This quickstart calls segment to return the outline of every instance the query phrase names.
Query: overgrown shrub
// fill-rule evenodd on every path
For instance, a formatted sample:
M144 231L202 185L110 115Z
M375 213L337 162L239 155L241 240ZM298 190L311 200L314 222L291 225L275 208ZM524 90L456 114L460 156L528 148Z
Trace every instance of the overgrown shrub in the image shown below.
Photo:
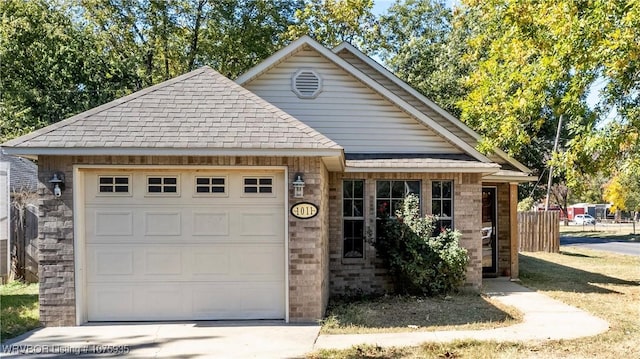
M390 273L394 278L395 289L399 294L428 295L440 295L454 291L464 284L468 259L467 251L458 244L460 233L456 231L442 229L434 232L434 224L436 220L433 216L420 216L419 201L416 195L410 195L405 198L401 208L397 212L395 217L384 217L379 219L378 234L375 244L377 251L388 267Z

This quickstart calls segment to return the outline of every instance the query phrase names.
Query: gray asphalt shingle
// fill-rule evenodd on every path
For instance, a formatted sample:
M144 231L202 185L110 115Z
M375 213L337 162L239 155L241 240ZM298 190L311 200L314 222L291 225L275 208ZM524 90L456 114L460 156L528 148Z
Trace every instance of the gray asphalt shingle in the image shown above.
M98 148L102 147L141 148L275 149L342 149L338 144L286 113L208 67L204 67L176 78L140 91L5 143L6 147L41 148L55 147L72 148Z

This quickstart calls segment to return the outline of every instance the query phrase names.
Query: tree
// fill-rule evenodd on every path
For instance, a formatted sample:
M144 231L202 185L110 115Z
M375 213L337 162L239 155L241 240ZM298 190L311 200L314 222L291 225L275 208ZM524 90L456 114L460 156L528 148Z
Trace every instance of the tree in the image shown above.
M457 104L469 91L462 80L469 70L470 64L463 61L463 56L467 50L466 39L468 35L471 16L460 16L454 17L452 12L441 1L397 0L387 12L379 18L379 25L377 35L371 39L375 46L372 50L376 52L390 70L428 98L454 115L459 116L460 112Z
M295 0L227 0L223 1L213 1L210 13L206 19L202 34L202 45L199 53L198 64L208 64L227 77L234 78L246 71L268 57L285 45L289 40L289 30L294 22L294 13L300 10L300 4Z
M543 168L551 157L550 153L559 116L564 114L563 139L571 138L577 133L592 131L596 117L586 104L586 96L590 86L597 77L597 70L592 65L591 54L583 49L589 47L589 40L582 23L584 19L582 5L569 1L511 1L493 0L489 1L467 0L462 3L480 13L478 18L480 31L473 34L470 43L472 60L478 62L478 66L466 81L472 91L460 104L463 113L462 119L484 136L482 148L487 150L495 146L501 148L533 168Z
M0 143L26 133L105 102L126 92L130 74L125 67L113 66L98 45L99 39L74 22L72 14L67 13L61 4L39 0L27 2L16 0L7 0L0 3L0 11L2 18L0 29L0 125Z
M288 36L292 41L304 35L308 35L328 47L333 47L345 41L363 47L366 36L375 24L375 17L372 12L373 0L324 0L322 1L306 1L305 6L295 12L295 23L289 26Z

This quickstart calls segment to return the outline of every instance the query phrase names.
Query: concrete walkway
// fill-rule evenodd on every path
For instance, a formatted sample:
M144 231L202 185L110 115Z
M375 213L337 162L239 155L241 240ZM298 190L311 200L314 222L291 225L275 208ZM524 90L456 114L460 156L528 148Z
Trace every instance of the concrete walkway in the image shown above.
M523 313L524 318L521 323L507 327L483 330L420 332L365 334L343 335L320 335L316 341L314 349L345 349L354 345L365 344L376 345L384 347L397 346L416 346L426 342L447 342L459 339L491 340L500 341L539 341L577 338L597 335L608 330L609 324L605 321L593 316L582 310L562 303L547 296L528 289L505 278L483 280L484 284L483 292L499 302L516 308Z

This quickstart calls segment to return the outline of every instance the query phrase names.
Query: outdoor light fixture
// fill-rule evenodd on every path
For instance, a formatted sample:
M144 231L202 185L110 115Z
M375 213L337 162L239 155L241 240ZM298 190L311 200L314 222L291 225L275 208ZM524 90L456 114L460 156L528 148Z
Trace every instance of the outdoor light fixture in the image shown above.
M297 198L302 198L304 194L304 191L305 183L302 177L302 173L296 173L295 178L296 178L292 183L294 190L294 197Z
M65 187L64 176L65 175L61 172L54 172L51 179L49 181L52 185L52 187L53 193L55 197L60 197Z

